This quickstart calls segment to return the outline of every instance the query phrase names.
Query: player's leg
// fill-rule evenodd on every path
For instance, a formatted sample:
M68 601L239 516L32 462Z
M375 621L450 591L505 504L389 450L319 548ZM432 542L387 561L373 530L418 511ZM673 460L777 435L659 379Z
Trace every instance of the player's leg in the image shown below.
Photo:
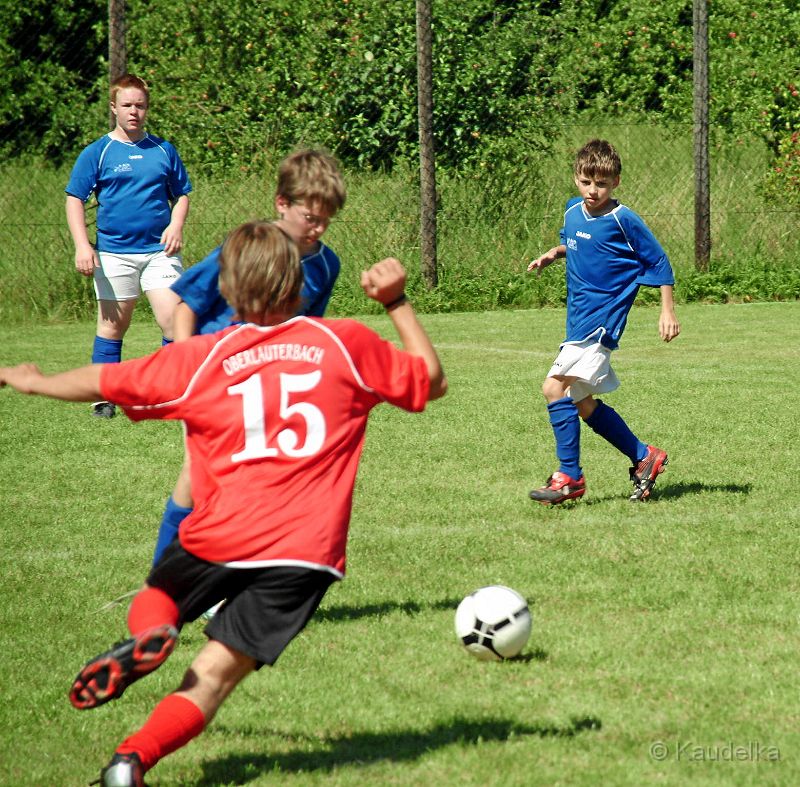
M205 609L224 595L220 587L233 570L197 558L185 551L178 542L173 542L149 575L145 586L133 599L128 614L128 627L132 636L90 660L77 675L70 691L70 700L75 707L82 710L96 707L121 696L128 687L163 664L174 648L180 629L185 621L194 619Z
M138 296L122 300L113 300L103 299L98 301L98 315L96 329L97 336L104 339L122 342L124 336L128 329L138 300ZM121 360L121 353L114 358L114 362ZM111 362L106 358L93 362Z
M161 522L159 526L152 564L156 565L166 549L178 536L180 524L193 511L193 502L191 492L190 463L190 456L185 446L184 457L184 463L172 493L166 503ZM203 619L210 620L216 613L224 600L218 602L203 613Z
M173 315L175 308L180 301L179 296L169 288L179 278L183 271L182 262L180 256L168 256L162 251L150 255L141 275L141 288L148 298L155 318L162 332L162 343L170 343L173 338Z
M143 783L143 775L162 758L199 735L234 688L251 672L265 664L273 664L289 643L305 626L315 612L334 577L326 572L290 567L274 567L266 569L241 569L230 578L239 589L205 631L210 639L194 660L177 692L162 700L144 726L120 745L101 777L106 785L134 787ZM118 776L121 780L111 781L109 776ZM163 562L171 561L172 552Z
M101 252L97 255L101 266L94 271L94 287L98 304L98 311L95 336L92 355L92 363L115 363L121 361L123 340L131 321L140 292L139 287L139 271L136 255L124 255ZM112 403L101 401L92 404L92 412L95 416L109 418L115 416L115 407Z
M133 636L116 644L112 648L90 660L77 675L70 691L70 702L79 710L92 709L120 697L130 685L161 666L172 652L178 640L179 613L178 606L170 596L160 589L146 586L134 598L128 614L128 625Z
M161 288L147 291L146 295L150 303L155 318L162 332L162 345L171 342L173 337L173 313L180 300L179 296L175 292L168 288Z
M648 445L637 438L624 420L614 409L598 399L587 405L585 400L578 403L578 409L581 417L590 428L629 458L632 464L630 475L635 490L630 500L645 500L650 494L658 476L669 462L666 452L661 449Z
M153 566L157 563L167 546L177 538L179 527L182 521L192 512L193 502L191 494L190 465L190 459L188 451L184 445L184 462L172 493L165 506L157 537L153 560Z
M92 355L92 363L116 363L121 360L122 354L123 338L130 324L137 300L133 299L118 301L105 299L98 301L98 312L97 323ZM92 415L104 418L113 418L116 412L115 404L103 400L92 404Z
M135 787L143 782L143 775L165 756L184 746L201 733L223 702L240 682L255 669L257 662L252 658L215 640L210 640L201 650L186 673L179 689L166 697L158 704L143 726L119 745L110 763L101 773L102 783L122 787Z
M637 438L617 411L600 400L588 397L577 404L580 416L589 427L631 460L632 464L636 464L647 454L647 446Z
M571 397L566 395L573 378L557 376L548 376L541 388L547 402L548 416L553 430L556 446L556 454L559 461L559 470L552 474L544 486L529 493L531 499L547 504L556 504L583 496L585 492L585 482L580 464L580 420L577 408Z
M185 698L198 707L207 723L212 720L220 706L239 683L257 667L258 661L221 642L211 639L201 650L188 670L176 695Z

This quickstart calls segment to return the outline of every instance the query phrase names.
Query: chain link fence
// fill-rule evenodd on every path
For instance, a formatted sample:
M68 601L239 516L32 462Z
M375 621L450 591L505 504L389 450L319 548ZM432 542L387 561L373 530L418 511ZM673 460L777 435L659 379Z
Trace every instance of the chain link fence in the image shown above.
M528 260L556 242L565 200L574 194L571 169L574 151L589 138L600 136L610 139L620 151L623 164L622 183L616 195L643 216L667 250L677 269L694 266L694 197L692 125L610 121L601 119L553 127L552 146L533 176L536 199L522 204L511 198L486 215L477 216L471 204L483 189L479 180L460 180L457 176L439 172L435 177L438 197L437 248L441 277L447 278L469 251L483 265L520 272ZM79 305L92 303L91 284L78 275L53 276L48 270L73 271L73 249L64 214L64 191L73 157L60 162L8 157L0 166L0 227L0 317L13 311L8 306L12 298L23 311L55 317L90 313ZM711 204L712 260L798 256L797 210L767 204L756 198L773 161L766 143L756 136L731 139L729 135L711 128ZM348 205L331 226L326 238L342 257L346 271L357 271L385 254L412 255L418 260L425 250L420 247L420 171L406 165L386 174L348 169ZM257 173L217 175L205 165L185 160L194 184L190 214L185 229L185 264L192 265L220 243L230 229L248 218L273 216L274 170L267 166ZM63 60L88 72L108 55L107 66L124 69L123 40L109 46L107 28L94 38L73 34ZM81 97L73 92L56 104L72 112L81 112ZM122 36L125 21L111 24L111 35ZM41 49L41 69L49 67L48 51ZM257 151L240 150L243 163ZM275 164L286 151L273 151ZM155 88L153 102L165 100ZM125 6L120 0L112 0L111 6Z

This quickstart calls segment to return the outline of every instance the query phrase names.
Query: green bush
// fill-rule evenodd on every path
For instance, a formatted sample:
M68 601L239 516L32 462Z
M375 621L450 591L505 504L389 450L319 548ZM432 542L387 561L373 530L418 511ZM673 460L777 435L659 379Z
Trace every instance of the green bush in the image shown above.
M203 3L157 0L128 3L128 68L145 76L154 86L151 127L175 142L185 159L210 171L250 171L302 141L327 145L351 167L389 170L400 160L415 161L417 146L416 35L413 5L406 0L342 0L322 6L310 0L208 0ZM659 121L692 122L692 3L688 0L596 0L562 5L549 0L441 0L433 4L435 130L438 166L461 172L490 173L496 185L548 148L555 127L585 112L609 117L659 116ZM0 145L6 153L34 152L56 158L71 154L97 136L107 118L104 3L33 0L25 5L5 3L0 11ZM710 5L711 121L735 134L756 130L777 149L783 136L798 130L797 100L786 87L800 83L796 48L800 11L793 0L717 0Z
M390 169L400 160L412 160L417 156L416 20L407 0L358 0L331 6L321 15L315 3L275 2L255 14L252 2L212 0L202 5L188 4L179 12L133 6L131 28L136 69L152 80L156 97L151 118L162 134L175 141L185 158L215 168L247 169L303 140L328 146L348 165L364 169ZM560 39L553 36L553 21L536 13L540 2L520 2L501 11L485 0L437 4L434 28L436 153L440 167L462 170L478 163L494 162L510 138L540 140L547 125L531 61L552 62L558 56ZM164 12L174 21L165 25Z
M100 0L30 0L24 3L0 3L0 153L5 159L32 152L57 162L69 158L82 141L87 125L93 128L93 136L97 136L108 121L107 87L104 78L103 53L107 50L106 31L103 21L106 4Z

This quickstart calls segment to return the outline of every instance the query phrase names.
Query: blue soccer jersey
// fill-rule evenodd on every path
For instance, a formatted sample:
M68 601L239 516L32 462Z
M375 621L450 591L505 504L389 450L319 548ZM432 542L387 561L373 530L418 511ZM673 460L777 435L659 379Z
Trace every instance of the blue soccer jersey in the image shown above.
M159 239L171 220L171 201L191 192L191 184L186 170L176 150L170 142L148 134L136 143L118 141L108 134L87 146L80 154L72 170L66 193L85 202L94 191L98 200L96 249L100 251L123 253L150 253L164 248Z
M197 319L195 332L203 334L215 332L229 326L234 318L234 311L219 292L219 259L222 246L215 249L201 261L188 269L171 287L195 314ZM304 281L301 293L301 304L298 314L309 316L323 316L340 270L340 259L330 248L320 242L320 249L302 258Z
M196 315L195 333L203 334L216 332L230 326L234 313L232 308L219 292L219 258L222 246L215 249L202 260L188 269L170 287Z
M595 335L609 349L615 349L624 330L628 315L640 286L658 286L674 284L673 272L667 255L645 223L634 211L620 204L606 214L594 218L586 210L580 197L567 201L560 243L566 246L567 308L566 341L582 341Z
M330 248L320 241L318 251L302 256L302 261L304 276L304 282L301 292L301 305L299 313L306 316L323 317L332 293L333 287L340 271L340 261L338 257Z

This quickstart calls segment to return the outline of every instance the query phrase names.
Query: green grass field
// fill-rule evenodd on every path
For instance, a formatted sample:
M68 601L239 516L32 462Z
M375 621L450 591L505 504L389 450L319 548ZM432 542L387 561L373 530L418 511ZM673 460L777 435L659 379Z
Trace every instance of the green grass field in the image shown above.
M669 346L658 341L656 308L635 308L614 364L623 386L606 398L644 439L669 449L671 461L649 504L628 503L627 461L588 430L582 432L588 496L573 506L551 509L530 503L526 492L554 470L552 436L538 388L562 337L564 312L557 309L424 316L451 380L449 394L420 417L378 407L370 426L356 493L346 581L333 586L316 618L272 669L266 668L239 687L202 737L156 766L147 781L160 786L276 785L783 785L800 784L800 713L798 709L798 503L792 485L800 457L797 418L800 407L800 303L680 307L683 335ZM204 639L200 623L189 624L172 659L115 703L81 714L66 699L70 681L85 661L125 634L125 605L102 610L106 602L138 586L147 572L162 507L182 460L178 425L92 420L86 406L28 398L0 390L0 530L2 534L0 784L16 787L87 784L123 737L142 723L157 699L173 688ZM461 650L453 633L453 611L464 594L487 583L509 584L529 598L534 632L520 659L497 664L480 663ZM90 352L91 323L0 328L1 365L34 359L49 372L85 362ZM154 325L142 319L128 333L127 355L143 354L159 342ZM369 324L388 332L388 319L375 316Z

